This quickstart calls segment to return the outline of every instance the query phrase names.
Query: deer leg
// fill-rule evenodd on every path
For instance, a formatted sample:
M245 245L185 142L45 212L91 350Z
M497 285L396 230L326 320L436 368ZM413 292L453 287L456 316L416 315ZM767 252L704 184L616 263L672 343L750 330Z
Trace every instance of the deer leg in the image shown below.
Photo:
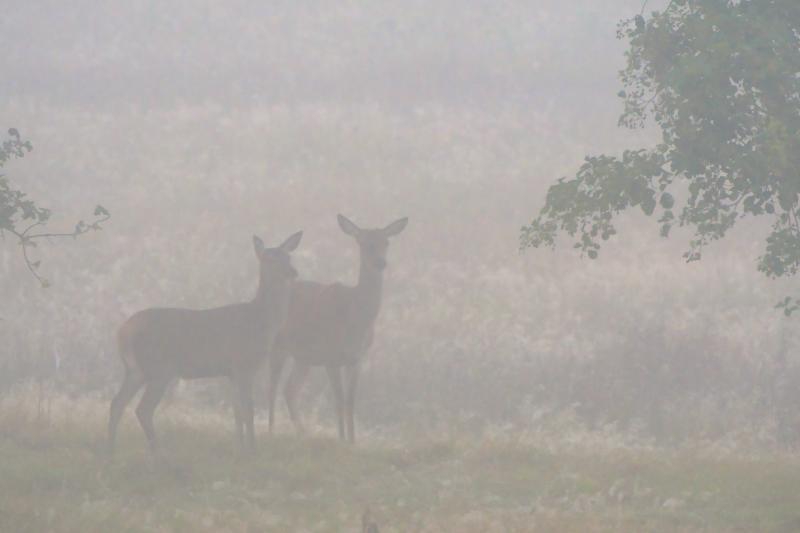
M356 364L346 367L347 386L346 407L345 407L347 422L347 438L351 443L355 443L355 426L354 415L356 392L358 384L358 380L360 371L360 365Z
M232 405L234 413L236 438L240 449L244 449L244 427L243 408L241 400L240 388L240 384L237 378L231 378L232 390Z
M302 363L300 363L295 359L291 374L290 374L284 389L284 394L291 419L298 433L304 433L305 431L297 412L296 404L297 396L304 382L310 367Z
M331 385L333 389L339 436L340 440L345 440L345 431L343 406L344 398L341 370L339 366L327 366L326 368Z
M170 381L162 378L148 383L136 410L136 413L141 426L147 438L151 452L154 456L158 450L158 445L153 424L153 415L157 406L161 399Z
M108 430L108 446L107 450L109 456L113 455L115 447L116 435L119 422L126 407L133 397L144 384L144 380L137 372L130 370L126 370L124 380L120 389L111 402Z
M252 379L250 375L246 375L241 377L239 384L239 393L242 412L242 416L247 435L247 446L251 452L255 450L254 417L254 411L252 385Z
M272 435L274 427L274 415L276 398L282 372L286 359L283 355L279 355L270 359L270 387L268 392L269 428L269 434Z

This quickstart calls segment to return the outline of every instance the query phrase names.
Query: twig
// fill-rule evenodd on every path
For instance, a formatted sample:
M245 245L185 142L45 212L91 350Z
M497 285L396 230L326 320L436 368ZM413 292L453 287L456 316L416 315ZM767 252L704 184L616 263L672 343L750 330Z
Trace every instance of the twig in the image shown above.
M77 224L74 231L70 233L62 232L51 232L28 234L34 228L44 224L40 221L35 222L20 232L12 228L4 228L19 239L19 243L22 247L23 258L26 266L31 273L43 287L49 287L49 282L37 272L38 262L34 263L30 258L28 254L28 247L31 246L35 239L42 239L71 237L75 238L90 231L97 231L102 229L101 225L105 222L110 219L111 215L103 209L103 216L97 219L90 224L87 224L82 221Z

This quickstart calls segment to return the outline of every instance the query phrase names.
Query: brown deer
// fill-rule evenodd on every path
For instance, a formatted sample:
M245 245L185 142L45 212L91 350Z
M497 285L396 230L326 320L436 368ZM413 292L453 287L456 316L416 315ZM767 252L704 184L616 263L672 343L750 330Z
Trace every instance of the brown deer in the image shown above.
M373 340L373 327L380 308L383 278L389 238L398 234L407 226L408 218L402 218L381 229L362 229L342 215L338 215L339 227L347 234L355 238L360 251L360 268L358 282L355 286L347 286L337 283L328 285L307 281L296 282L293 287L285 328L278 335L270 362L271 378L269 397L269 428L271 433L274 426L274 407L278 385L285 360L291 355L295 363L284 389L289 414L296 428L302 431L302 426L296 410L296 397L311 366L325 366L333 390L340 438L355 442L354 409L360 364ZM346 378L343 388L342 369Z
M266 248L259 237L253 236L255 252L260 264L260 275L257 293L251 301L203 310L176 308L150 308L134 314L118 330L119 351L125 370L124 382L111 404L108 432L108 452L113 455L118 424L127 405L140 388L146 387L135 413L147 438L151 452L156 453L158 447L153 425L153 414L170 382L177 378L189 379L215 377L229 377L235 386L234 411L238 440L241 447L245 448L244 431L246 426L248 447L252 450L255 445L253 414L252 381L254 373L268 355L278 331L282 327L287 315L292 282L298 277L289 255L299 244L303 232L297 232L276 248Z

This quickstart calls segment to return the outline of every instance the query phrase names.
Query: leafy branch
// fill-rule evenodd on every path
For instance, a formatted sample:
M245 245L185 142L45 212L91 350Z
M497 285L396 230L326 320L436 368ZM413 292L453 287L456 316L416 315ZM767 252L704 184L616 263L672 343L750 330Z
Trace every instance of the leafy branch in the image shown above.
M687 261L698 261L706 244L723 238L736 223L745 218L766 217L772 220L772 231L756 267L768 277L794 276L800 272L800 135L800 76L800 4L795 0L751 0L747 2L720 2L716 0L672 0L664 10L644 18L645 1L639 14L619 24L618 37L628 41L627 66L620 74L623 88L618 95L625 103L619 126L636 129L652 119L661 129L661 143L650 149L628 150L620 157L604 155L588 157L573 178L562 178L548 190L545 204L531 223L520 230L520 247L554 246L557 234L564 233L574 239L574 247L593 260L599 256L601 242L617 233L612 221L620 212L638 206L646 216L657 215L661 235L666 238L674 224L695 229L684 257ZM778 305L788 314L800 309L800 299L788 298Z

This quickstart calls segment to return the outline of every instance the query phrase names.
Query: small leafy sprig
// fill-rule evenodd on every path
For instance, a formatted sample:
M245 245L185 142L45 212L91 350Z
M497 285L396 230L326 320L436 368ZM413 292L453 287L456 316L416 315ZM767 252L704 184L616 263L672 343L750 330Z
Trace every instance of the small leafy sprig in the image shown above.
M776 305L776 309L782 309L785 316L789 317L796 311L800 310L800 298L794 298L787 296L780 302Z
M6 177L0 173L0 234L8 233L16 237L21 248L24 261L29 271L45 288L50 285L49 281L38 273L42 261L30 259L29 250L36 247L38 240L70 237L75 238L91 231L98 231L102 229L102 224L109 220L111 215L103 206L97 205L94 211L94 219L89 222L80 219L71 232L54 232L40 231L50 219L51 211L36 205L23 191L13 188ZM19 133L14 127L8 130L9 139L4 140L0 147L0 168L11 158L21 158L33 149L31 142L22 140ZM25 227L20 226L27 223Z
M81 219L75 226L72 232L51 232L31 233L35 228L43 226L45 222L37 221L20 231L14 229L2 228L8 231L19 239L19 243L22 249L23 258L27 267L31 273L41 284L43 288L48 288L51 282L39 274L38 270L41 264L41 260L31 260L28 252L30 248L35 248L37 245L36 241L42 239L46 239L70 237L75 238L91 231L98 231L102 230L102 224L109 220L111 216L109 212L101 205L96 205L94 212L95 219L88 223Z

